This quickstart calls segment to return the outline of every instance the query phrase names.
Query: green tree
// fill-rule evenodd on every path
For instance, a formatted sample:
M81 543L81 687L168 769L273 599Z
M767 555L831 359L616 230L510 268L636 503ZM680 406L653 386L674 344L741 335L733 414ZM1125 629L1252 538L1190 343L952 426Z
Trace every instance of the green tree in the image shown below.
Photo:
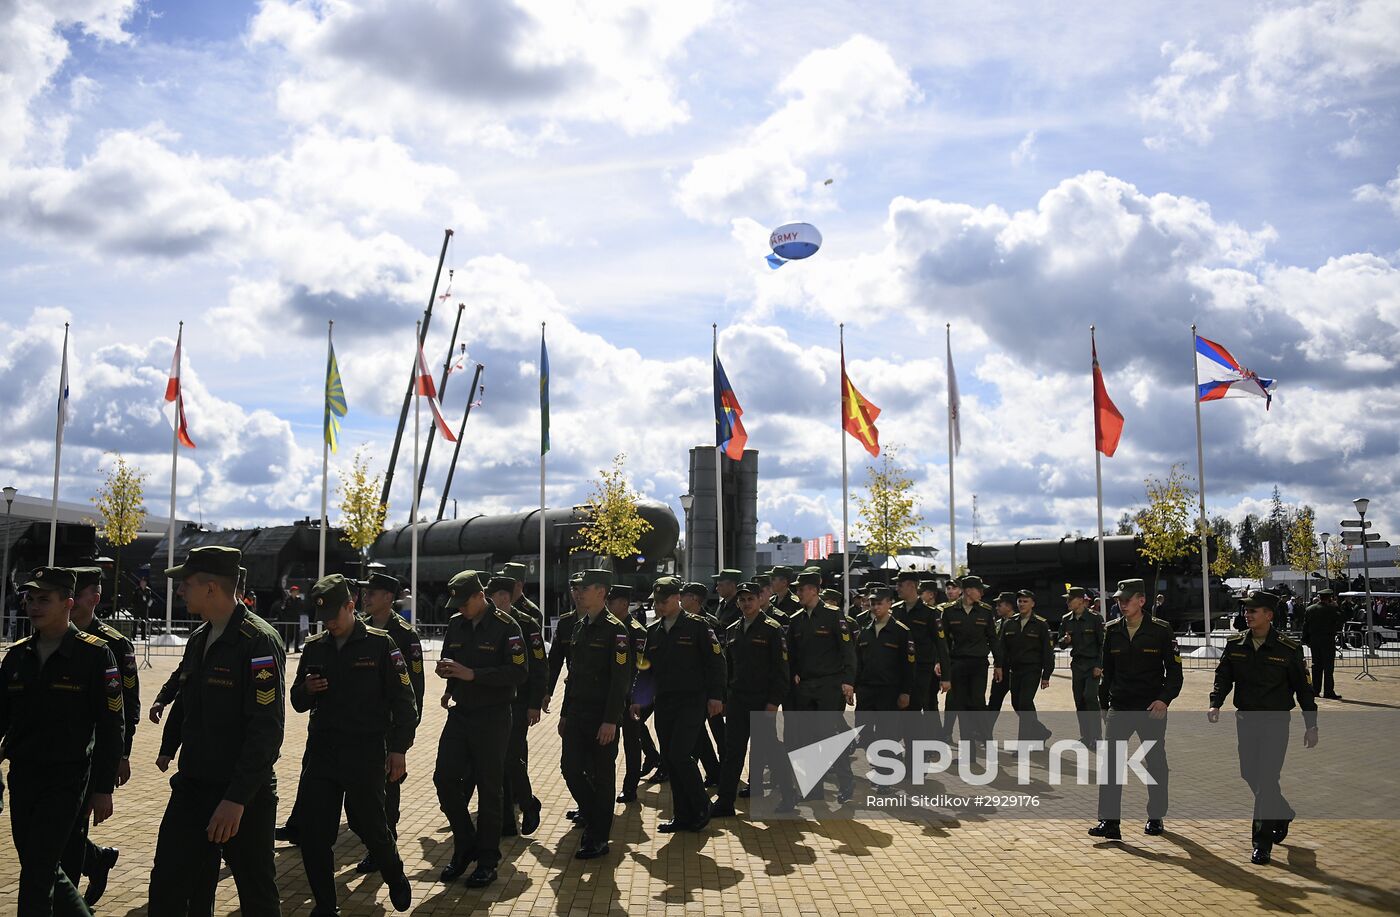
M861 538L867 553L896 555L914 544L918 533L924 529L922 515L914 510L917 497L913 490L913 482L907 471L898 461L899 446L891 443L882 449L878 466L874 464L867 465L867 495L855 495L857 512L856 537Z
M616 560L636 556L641 537L654 528L638 511L639 495L632 489L625 476L624 468L626 457L625 452L614 456L611 469L600 469L594 488L583 508L586 520L579 530L580 544L571 549L571 553L587 550L613 561L617 570Z
M1256 554L1254 557L1244 559L1241 563L1241 571L1244 578L1263 584L1262 583L1267 571L1263 564L1262 557Z
M1229 519L1223 516L1215 516L1210 519L1209 525L1210 535L1215 539L1216 549L1216 560L1211 565L1211 571L1221 578L1237 576L1239 572L1238 568L1239 556L1233 543L1235 526Z
M1120 536L1131 535L1135 532L1134 520L1133 515L1125 511L1120 516L1117 522L1116 529L1116 534Z
M1267 543L1270 547L1270 556L1273 563L1282 563L1284 556L1284 544L1291 514L1290 509L1282 500L1279 487L1275 484L1270 499L1270 508L1268 516L1258 527L1258 536L1261 543Z
M1141 544L1137 550L1141 557L1154 566L1154 578L1148 589L1155 590L1162 567L1185 557L1190 549L1193 530L1191 518L1193 499L1196 492L1191 486L1193 478L1178 465L1173 465L1166 479L1150 477L1145 480L1147 506L1137 514L1137 520Z
M1284 548L1287 562L1291 568L1302 574L1304 583L1303 596L1305 605L1310 593L1310 573L1320 569L1322 560L1314 527L1315 514L1310 506L1304 505L1289 521Z
M121 588L120 573L122 548L134 541L141 529L147 515L143 502L144 482L148 476L117 453L114 466L109 469L105 480L92 500L96 507L100 518L96 533L116 549L112 604L114 611L118 608Z
M1260 557L1258 528L1261 520L1253 513L1246 515L1237 528L1236 537L1239 554L1242 560Z
M389 507L388 503L380 501L383 475L370 476L368 465L362 448L356 452L349 475L341 477L337 489L340 505L341 517L338 524L343 531L342 540L354 547L360 557L361 577L364 576L367 551L383 532Z

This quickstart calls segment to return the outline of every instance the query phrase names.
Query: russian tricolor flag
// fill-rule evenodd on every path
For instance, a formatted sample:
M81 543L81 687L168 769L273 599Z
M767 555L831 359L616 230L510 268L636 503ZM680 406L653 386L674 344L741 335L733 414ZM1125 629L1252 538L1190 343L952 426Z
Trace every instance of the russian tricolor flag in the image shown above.
M1272 391L1276 385L1276 380L1262 378L1255 373L1243 367L1224 346L1197 335L1195 339L1197 364L1199 377L1197 399L1202 402L1218 400L1225 398L1255 396L1266 399L1266 411L1271 403Z

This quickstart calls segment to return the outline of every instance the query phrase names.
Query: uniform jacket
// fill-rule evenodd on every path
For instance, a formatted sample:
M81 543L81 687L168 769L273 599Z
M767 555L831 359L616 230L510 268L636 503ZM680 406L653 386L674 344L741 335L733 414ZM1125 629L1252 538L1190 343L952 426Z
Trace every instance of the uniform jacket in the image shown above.
M447 680L447 689L453 700L455 710L479 709L512 703L518 689L525 684L529 676L528 652L521 628L513 615L488 606L473 623L459 612L452 615L448 622L442 654L442 659L452 659L473 670L474 676L471 681L453 678Z
M781 705L785 700L790 683L789 660L786 640L781 625L769 615L759 611L746 633L742 616L723 632L727 663L729 698L740 706Z
M787 630L792 675L806 682L829 678L839 678L841 684L855 685L857 661L852 635L852 622L837 609L819 603L811 610L801 609L791 618Z
M1259 649L1254 648L1251 633L1247 630L1227 641L1225 651L1218 662L1209 703L1212 708L1219 708L1233 688L1236 709L1243 711L1287 711L1293 709L1295 695L1308 728L1316 726L1317 708L1311 684L1306 671L1301 644L1280 634L1272 628Z
M1049 680L1054 668L1054 654L1048 622L1042 616L1031 614L1027 620L1018 615L1004 621L999 629L999 638L1001 642L1003 663L1011 670L1039 668L1041 680Z
M1098 666L1101 660L1104 637L1104 623L1099 614L1086 608L1076 621L1074 614L1067 612L1060 620L1060 631L1062 636L1066 635L1070 636L1070 652L1072 664Z
M425 691L425 677L423 655L420 637L414 626L396 612L391 612L383 629L388 633L398 648L407 666L417 711L417 720L421 722ZM374 627L372 621L368 615L361 615L367 626Z
M140 718L141 709L139 687L138 666L133 644L118 630L95 616L90 621L87 632L104 640L115 657L121 678L124 719L124 738L123 755L129 758L136 728Z
M375 628L357 619L344 646L337 650L335 638L326 630L307 638L290 692L292 707L299 712L310 712L307 741L344 736L382 736L389 752L406 752L413 744L418 712L407 663L388 631ZM326 691L316 694L308 693L305 686L308 668L318 666L329 685Z
M969 608L960 602L943 606L942 617L943 629L951 658L985 659L991 653L996 667L1003 666L1000 642L997 637L996 615L992 608L984 603L979 602Z
M631 680L632 663L631 642L627 628L614 616L601 610L591 621L587 615L578 613L569 639L567 659L569 670L561 713L563 717L616 725L622 721Z
M1130 641L1124 619L1118 618L1106 625L1102 665L1103 675L1099 690L1100 702L1103 708L1125 711L1144 710L1157 700L1170 704L1179 694L1183 685L1182 663L1172 629L1168 623L1144 613L1137 634Z
M724 701L726 678L724 652L714 630L703 617L681 612L676 617L670 630L666 631L664 619L660 617L648 626L644 654L637 662L638 679L649 677L654 682L656 696L672 693L703 693L707 699Z
M935 665L941 665L943 676L947 676L949 663L947 645L940 614L917 598L911 605L902 601L895 602L891 609L892 616L908 627L915 642L917 667L926 671L933 669ZM864 630L865 622L859 626Z
M891 615L877 635L873 618L857 635L859 672L856 684L857 691L863 687L897 688L900 694L912 694L917 667L916 641L909 627Z

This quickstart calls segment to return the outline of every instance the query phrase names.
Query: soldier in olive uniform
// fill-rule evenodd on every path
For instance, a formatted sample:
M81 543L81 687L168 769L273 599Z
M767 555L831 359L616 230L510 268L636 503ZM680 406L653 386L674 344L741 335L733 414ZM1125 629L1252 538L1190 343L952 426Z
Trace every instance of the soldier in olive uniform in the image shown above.
M542 711L546 713L550 712L550 703L567 660L574 632L578 622L577 610L583 574L575 573L569 578L570 609L559 616L555 621L547 655L549 677L546 696L542 701Z
M529 572L527 565L517 562L505 563L499 571L499 575L511 578L513 582L511 604L517 611L521 612L534 619L538 627L543 631L544 621L544 615L541 609L524 594L524 585Z
M995 627L997 640L1000 641L1003 629L1007 623L1016 616L1016 594L1009 591L1002 591L992 603L997 616ZM992 716L988 718L989 724L995 724L1004 705L1005 700L1011 692L1010 678L1004 677L991 685L986 708L991 712Z
M1318 744L1317 708L1307 676L1301 644L1275 631L1272 621L1280 600L1275 594L1256 590L1244 603L1248 630L1229 640L1216 669L1214 686L1210 696L1208 720L1217 723L1221 705L1234 689L1240 772L1255 797L1252 827L1252 864L1263 865L1270 863L1273 843L1284 841L1295 813L1281 792L1280 777L1288 746L1291 714L1296 696L1305 724L1304 747L1311 748Z
M1072 691L1082 742L1091 747L1102 736L1102 724L1098 695L1100 679L1102 675L1101 661L1105 627L1102 617L1090 608L1086 590L1081 587L1070 587L1062 597L1067 601L1068 613L1061 618L1059 646L1070 648Z
M775 713L784 702L790 686L789 661L785 638L781 626L760 607L758 587L751 582L736 585L735 597L740 616L724 631L722 638L726 651L728 690L725 703L726 720L726 741L716 803L710 812L713 817L733 817L739 781L749 749L755 713ZM751 786L761 787L765 765L771 768L780 797L779 812L792 812L795 807L794 792L786 755L771 753L778 749L774 720L758 716L758 730L750 762L749 777ZM767 761L760 751L768 751Z
M604 609L607 591L611 583L611 571L593 568L583 573L578 594L578 618L568 656L569 674L558 728L562 739L562 773L579 807L576 822L582 825L583 838L575 858L594 859L609 853L609 839L615 805L616 785L617 729L624 715L632 663L630 636L624 625Z
M766 612L786 628L790 617L798 612L802 606L798 598L790 590L796 574L791 566L779 565L771 568L770 575L772 595L769 601L770 607Z
M979 576L969 575L961 578L958 585L959 599L941 606L944 635L947 641L951 672L945 672L944 678L951 683L946 705L945 730L951 739L956 714L964 711L974 714L973 723L964 722L963 740L974 741L988 738L983 733L985 724L976 722L976 714L987 711L987 658L990 653L993 658L993 680L998 683L1003 677L1003 664L993 609L981 601L985 586Z
M812 741L844 731L845 723L842 715L847 704L853 703L857 668L852 622L840 611L820 603L821 574L804 571L798 578L800 608L790 619L787 631L793 687L785 704L788 711L827 712L827 717L809 717L808 729L796 732L813 731ZM849 755L843 755L834 765L839 802L849 802L853 792L853 780ZM822 782L818 781L808 797L819 801L823 794ZM812 719L824 721L825 735L822 730ZM798 738L793 744L800 746L807 742Z
M868 592L871 604L870 621L856 636L858 666L855 689L857 721L862 721L861 712L883 712L909 709L916 689L917 665L917 641L907 624L892 616L893 591L887 586L877 586ZM881 738L899 739L899 735L882 733L874 728L861 736L863 744Z
M274 916L281 914L273 852L277 802L275 768L284 735L285 649L273 626L250 612L235 597L241 554L237 549L211 546L191 549L184 564L167 570L166 576L180 580L179 593L189 610L204 621L191 635L181 660L181 684L171 716L179 715L179 764L171 782L172 792L160 826L149 889L150 917L180 917L213 900L220 855L228 863L235 880L243 913Z
M512 708L512 717L503 784L503 836L531 835L539 828L542 803L533 793L528 771L528 729L539 723L549 674L540 627L535 618L512 603L511 599L516 581L509 576L497 575L488 582L487 593L494 607L511 615L520 627L528 649L529 674L526 683L517 689ZM515 813L517 806L521 811L521 823L517 829Z
M124 705L118 663L105 640L76 628L71 621L75 580L71 570L41 566L19 588L27 593L26 609L34 632L12 645L0 665L0 744L10 761L10 804L13 840L19 863L17 911L21 915L88 915L92 913L59 863L73 835L84 836L89 812L97 825L112 815L112 795L123 750Z
M756 573L752 581L759 589L758 597L761 608L771 616L771 602L773 594L771 573Z
M683 611L680 600L682 584L676 577L662 577L655 582L653 590L656 618L649 626L644 654L637 662L637 680L649 680L655 696L655 719L660 749L669 769L673 804L672 818L657 827L660 832L701 831L710 821L711 801L703 786L693 753L702 734L707 716L712 717L722 713L726 679L723 650L712 627L704 618ZM631 708L634 716L641 712L636 702Z
M636 802L638 783L643 776L660 766L661 758L645 722L645 710L641 716L631 716L632 686L629 680L627 699L629 714L623 718L621 725L625 766L622 788L615 800L620 803ZM630 586L613 585L609 591L608 610L623 623L629 634L630 648L630 677L635 679L635 664L643 655L648 630L630 611L630 598L632 591ZM624 596L619 590L625 590L626 601L614 601L614 596Z
M449 619L436 674L446 680L450 706L440 739L433 778L441 809L451 825L454 847L452 859L442 872L441 880L448 883L464 873L469 863L476 861L476 869L466 879L468 887L485 887L497 879L502 825L503 777L511 727L512 705L518 689L523 689L529 676L528 651L522 631L514 616L490 607L475 571L463 571L449 580L447 606L458 611ZM468 806L474 790L477 796L477 818L474 824Z
M702 729L698 735L694 754L703 768L705 776L704 786L711 789L717 786L721 768L719 754L724 749L724 715L709 716L708 723L709 735ZM710 590L702 583L683 583L680 596L681 608L684 613L694 615L703 619L717 635L722 631L716 616L709 613L704 605Z
M724 569L712 577L715 581L715 591L719 597L719 601L715 616L717 621L718 631L722 633L739 618L741 614L737 598L737 587L743 580L742 571L735 569Z
M310 713L305 752L298 790L300 850L316 906L312 914L330 917L338 914L332 850L339 828L342 805L356 813L359 832L390 891L391 903L400 913L411 905L412 893L385 812L385 783L397 784L406 772L406 752L412 744L419 717L407 663L389 632L368 625L357 617L348 579L338 573L320 579L309 592L309 608L326 629L306 639L290 694L293 710Z
M1342 630L1344 619L1341 609L1337 606L1335 593L1328 587L1317 592L1318 602L1306 608L1301 634L1301 642L1310 648L1312 659L1312 686L1315 696L1336 700L1343 699L1335 690L1334 675L1338 633Z
M948 668L947 649L939 614L934 607L924 602L920 592L920 577L916 571L901 571L897 578L898 601L892 606L892 613L898 621L908 626L915 641L917 656L915 682L910 705L910 710L930 712L937 715L941 680Z
M1121 840L1120 829L1122 784L1111 778L1118 773L1121 747L1135 733L1142 742L1154 741L1143 762L1156 783L1148 786L1148 818L1143 833L1153 836L1164 834L1163 822L1168 806L1168 769L1165 744L1168 705L1179 695L1183 685L1182 663L1172 629L1166 621L1145 614L1146 590L1141 579L1121 580L1113 597L1117 600L1121 615L1105 627L1102 682L1100 686L1100 705L1108 709L1105 737L1109 745L1107 763L1110 778L1099 787L1099 823L1089 831L1090 836Z
M1034 594L1029 590L1020 590L1016 597L1017 615L1001 624L999 639L1002 644L1002 656L1005 669L1004 681L1008 684L1013 708L1018 714L1018 738L1023 741L1047 740L1051 733L1036 717L1035 696L1038 690L1048 688L1054 667L1054 654L1048 621L1041 616L1034 614Z
M376 572L360 585L363 599L363 619L367 625L388 632L406 663L415 703L415 727L421 720L425 696L425 677L421 642L415 627L394 610L394 602L400 587L400 581L393 576ZM384 808L390 832L396 839L401 807L401 788L407 776L406 770L398 780L385 776ZM348 795L346 801L347 823L351 830L363 839L353 801ZM379 871L372 854L367 853L355 869L361 874Z
M117 660L122 680L124 723L123 755L118 764L115 786L122 787L130 778L130 754L135 730L140 718L140 705L138 667L133 644L122 633L97 617L95 613L101 600L103 572L98 566L72 568L76 585L71 619L75 627L105 641ZM105 892L111 870L117 861L120 852L116 848L96 846L85 831L75 832L64 857L63 868L76 886L81 874L91 877L83 899L90 906L95 905Z

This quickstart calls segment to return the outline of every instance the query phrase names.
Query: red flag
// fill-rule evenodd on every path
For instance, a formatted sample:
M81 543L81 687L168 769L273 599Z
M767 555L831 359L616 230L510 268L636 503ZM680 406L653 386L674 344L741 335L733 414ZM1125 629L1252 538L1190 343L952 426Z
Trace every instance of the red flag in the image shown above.
M443 416L437 396L435 384L428 369L422 347L420 342L417 355L417 376L416 391L418 396L427 398L438 431L448 442L456 442L456 437Z
M164 412L174 428L179 442L186 447L193 449L195 445L188 432L187 422L183 406L183 400L180 383L182 331L177 340L172 366L164 398L166 404Z
M1096 352L1096 344L1091 344L1093 359L1093 370L1095 437L1096 449L1108 457L1113 456L1119 443L1123 428L1123 416L1113 403L1106 390Z
M874 424L881 410L863 397L850 381L846 373L844 357L844 348L842 344L841 359L843 425L845 430L860 441L872 456L878 456L880 451L877 429Z

